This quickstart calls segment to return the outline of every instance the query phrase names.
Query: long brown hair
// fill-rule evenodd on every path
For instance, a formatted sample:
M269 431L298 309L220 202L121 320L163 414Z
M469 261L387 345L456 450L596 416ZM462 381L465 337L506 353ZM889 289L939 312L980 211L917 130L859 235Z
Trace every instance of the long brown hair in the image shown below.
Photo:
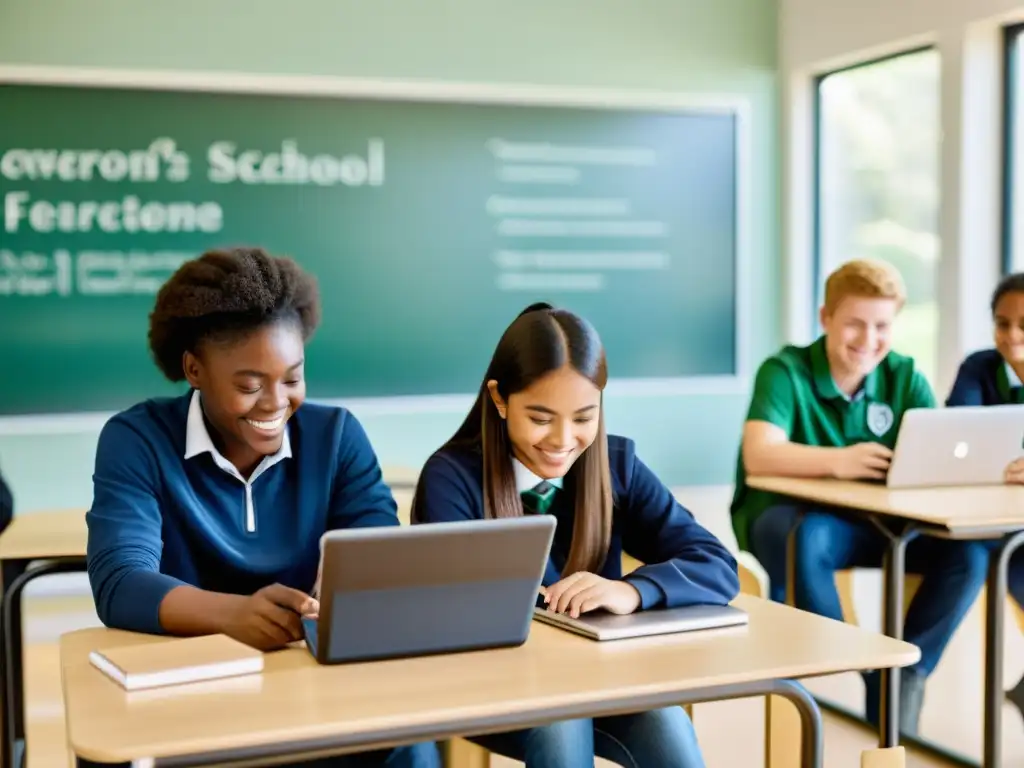
M512 448L505 419L500 416L490 394L487 382L496 380L498 393L507 403L509 396L522 391L543 377L567 365L603 391L607 382L607 367L604 349L596 330L584 319L570 312L541 303L528 306L504 332L493 355L475 401L463 423L441 449L456 448L481 452L483 462L483 495L485 518L517 517L523 515L523 503L517 490L511 458ZM597 572L603 566L610 544L613 506L603 405L599 413L598 432L595 440L580 456L567 473L566 483L575 483L575 508L572 542L563 575L581 571ZM418 521L420 492L417 487L412 509L413 522Z

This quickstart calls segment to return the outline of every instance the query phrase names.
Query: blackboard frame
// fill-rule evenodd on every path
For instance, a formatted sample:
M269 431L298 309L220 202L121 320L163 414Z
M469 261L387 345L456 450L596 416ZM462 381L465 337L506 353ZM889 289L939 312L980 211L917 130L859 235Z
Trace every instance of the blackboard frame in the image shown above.
M750 346L751 190L751 110L749 100L743 95L600 88L513 83L480 83L451 81L356 78L327 75L295 75L230 72L145 70L29 65L0 65L0 85L37 85L285 96L375 99L412 102L471 103L668 111L705 111L731 115L735 121L735 277L734 296L735 350L734 375L661 379L611 378L606 392L611 396L741 394L748 391L751 372ZM319 400L344 405L363 414L391 414L464 411L474 394L460 394L366 397ZM97 430L111 413L56 413L0 416L0 434L66 433Z

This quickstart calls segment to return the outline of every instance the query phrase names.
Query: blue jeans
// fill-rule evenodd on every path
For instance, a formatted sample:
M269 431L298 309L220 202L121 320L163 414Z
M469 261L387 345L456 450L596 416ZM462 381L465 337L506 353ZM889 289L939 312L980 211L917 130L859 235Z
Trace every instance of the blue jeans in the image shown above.
M903 639L920 647L921 660L908 669L924 677L931 674L955 631L977 597L986 579L989 554L988 542L974 541L959 542L919 536L906 545L906 572L922 575L923 580L906 614ZM796 534L796 564L795 597L797 607L839 621L843 620L840 601L834 580L835 571L855 567L880 567L886 547L884 536L869 523L841 517L822 510L807 510ZM765 510L753 523L750 540L752 552L765 569L770 580L770 597L784 603L786 591L786 550L788 534L796 523L800 506L780 505Z
M1024 608L1024 546L1011 556L1008 569L1008 589L1009 593L1021 608ZM996 554L1000 540L991 540L984 543L992 555Z
M681 707L674 706L640 713L591 719L568 720L525 730L474 737L470 740L490 751L525 763L526 768L593 768L595 757L602 757L626 768L704 768L704 763L691 720Z
M442 768L442 763L439 750L435 743L429 742L400 747L326 758L295 764L294 768Z

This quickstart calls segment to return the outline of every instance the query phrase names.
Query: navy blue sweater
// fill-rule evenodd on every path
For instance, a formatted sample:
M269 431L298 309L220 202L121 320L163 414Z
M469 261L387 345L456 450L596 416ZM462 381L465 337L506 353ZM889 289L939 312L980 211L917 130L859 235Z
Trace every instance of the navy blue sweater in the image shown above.
M208 450L185 459L190 395L177 398L149 400L113 417L104 427L99 438L94 477L94 500L86 518L88 526L88 571L98 615L107 627L160 634L159 605L168 592L182 583L217 592L249 594L276 582L307 592L313 588L318 567L320 536L329 529L398 525L397 507L366 434L356 418L344 409L307 403L297 410L288 423L291 455L270 466L251 482L252 506L248 506L246 484L220 467Z
M13 516L13 496L1 473L0 475L0 530L6 528Z
M1024 392L1021 391L1019 381L1011 381L1006 371L1004 360L996 349L985 349L973 353L966 357L959 368L954 384L946 401L946 406L987 406L1019 403L1024 401Z
M623 551L645 564L624 578L641 593L641 608L670 607L697 604L726 604L739 592L737 562L719 540L697 523L692 514L678 503L669 490L636 455L633 440L608 435L608 448L614 506L611 545L600 576L614 580L622 579L621 558ZM483 518L482 456L476 451L448 448L436 452L423 467L416 502L417 522L442 522ZM573 483L566 483L565 490L559 492L560 503L551 508L557 519L556 533L543 581L546 587L560 580L569 553L574 519Z

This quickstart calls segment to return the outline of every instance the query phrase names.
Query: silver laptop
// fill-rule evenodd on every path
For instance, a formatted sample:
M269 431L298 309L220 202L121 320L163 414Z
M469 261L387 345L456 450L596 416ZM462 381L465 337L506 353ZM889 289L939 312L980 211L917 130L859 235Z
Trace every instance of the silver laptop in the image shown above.
M617 615L602 611L584 614L574 619L565 614L538 607L534 611L534 619L598 641L605 641L737 626L749 624L749 617L746 612L732 606L699 605L667 609L654 609L627 615Z
M335 530L321 538L322 566L319 618L303 620L306 646L319 663L329 664L521 645L526 641L557 522L553 515L533 515L516 518Z
M1024 455L1024 405L914 408L904 413L886 480L887 487L894 488L1002 484L1004 468L1012 461Z

